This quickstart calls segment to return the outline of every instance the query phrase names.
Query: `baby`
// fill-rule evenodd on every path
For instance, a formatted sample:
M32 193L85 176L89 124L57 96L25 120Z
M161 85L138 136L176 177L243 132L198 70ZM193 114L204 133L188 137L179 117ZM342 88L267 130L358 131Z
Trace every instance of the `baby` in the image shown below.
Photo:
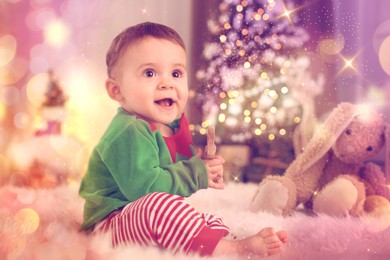
M106 82L106 90L110 98L119 103L118 111L91 155L87 172L81 183L80 194L85 200L83 229L93 233L110 232L113 246L132 244L147 246L155 246L177 253L181 252L215 256L228 254L245 255L270 255L280 253L287 242L287 236L284 231L274 232L273 228L266 228L251 237L241 240L229 240L224 237L230 232L219 217L205 213L200 213L183 200L200 189L212 188L223 189L223 169L224 159L218 155L211 159L202 158L196 155L186 116L184 112L188 97L188 90L185 47L182 39L174 30L164 25L147 22L127 28L114 39L106 55L108 78Z

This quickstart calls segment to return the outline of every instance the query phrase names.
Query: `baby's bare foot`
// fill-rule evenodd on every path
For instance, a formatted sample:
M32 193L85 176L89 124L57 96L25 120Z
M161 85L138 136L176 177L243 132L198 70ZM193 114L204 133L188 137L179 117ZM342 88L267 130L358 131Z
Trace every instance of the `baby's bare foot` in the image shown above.
M213 254L214 256L218 255L235 254L247 256L255 255L264 256L272 255L280 253L284 250L283 245L288 242L287 235L285 231L274 232L273 228L264 228L256 234L252 236L242 240L228 240L222 239L218 244Z
M250 255L252 254L255 255L265 256L277 254L283 251L283 244L286 240L287 243L287 236L285 232L281 231L277 233L274 232L273 228L263 228L260 232L253 236L248 238L241 241L244 252Z
M288 244L288 240L287 233L284 231L279 231L277 232L276 233L276 234L280 240L281 242L282 240L283 244Z

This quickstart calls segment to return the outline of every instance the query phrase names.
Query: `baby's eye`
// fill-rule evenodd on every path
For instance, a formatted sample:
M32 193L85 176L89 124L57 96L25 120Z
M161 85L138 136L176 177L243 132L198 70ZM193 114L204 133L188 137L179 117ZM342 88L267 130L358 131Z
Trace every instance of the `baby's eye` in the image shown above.
M145 70L144 75L147 77L152 77L156 76L156 74L153 70L149 69L147 70Z
M172 76L176 78L178 78L182 77L182 72L178 71L174 71L173 73L172 71Z

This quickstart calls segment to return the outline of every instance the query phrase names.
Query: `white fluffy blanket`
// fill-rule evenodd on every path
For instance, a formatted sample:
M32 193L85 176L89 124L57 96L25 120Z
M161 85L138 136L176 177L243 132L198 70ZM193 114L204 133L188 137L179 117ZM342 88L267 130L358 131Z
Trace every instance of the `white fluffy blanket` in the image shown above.
M78 231L82 218L83 201L77 196L78 186L60 186L54 189L38 190L23 188L18 188L7 186L0 188L0 259L147 259L202 259L197 256L173 255L168 252L163 252L155 248L144 248L133 246L117 249L109 248L109 239L105 237L88 237ZM266 258L268 259L390 259L390 228L378 231L376 220L367 218L333 218L325 215L315 216L299 211L288 217L274 216L263 212L257 213L251 213L248 209L250 201L256 190L256 184L228 183L224 190L201 190L187 200L200 211L219 215L239 239L255 233L263 227L272 226L276 229L285 229L288 233L290 242L283 254ZM230 256L211 259L247 259L247 257Z

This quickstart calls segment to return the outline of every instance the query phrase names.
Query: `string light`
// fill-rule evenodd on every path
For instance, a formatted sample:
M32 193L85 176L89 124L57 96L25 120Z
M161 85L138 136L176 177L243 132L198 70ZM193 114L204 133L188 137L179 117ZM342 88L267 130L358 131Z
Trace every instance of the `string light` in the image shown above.
M261 135L263 131L262 130L257 128L256 130L255 128L255 135L259 136L260 135Z
M218 117L218 121L222 123L225 122L226 118L225 114L221 113L220 113Z

